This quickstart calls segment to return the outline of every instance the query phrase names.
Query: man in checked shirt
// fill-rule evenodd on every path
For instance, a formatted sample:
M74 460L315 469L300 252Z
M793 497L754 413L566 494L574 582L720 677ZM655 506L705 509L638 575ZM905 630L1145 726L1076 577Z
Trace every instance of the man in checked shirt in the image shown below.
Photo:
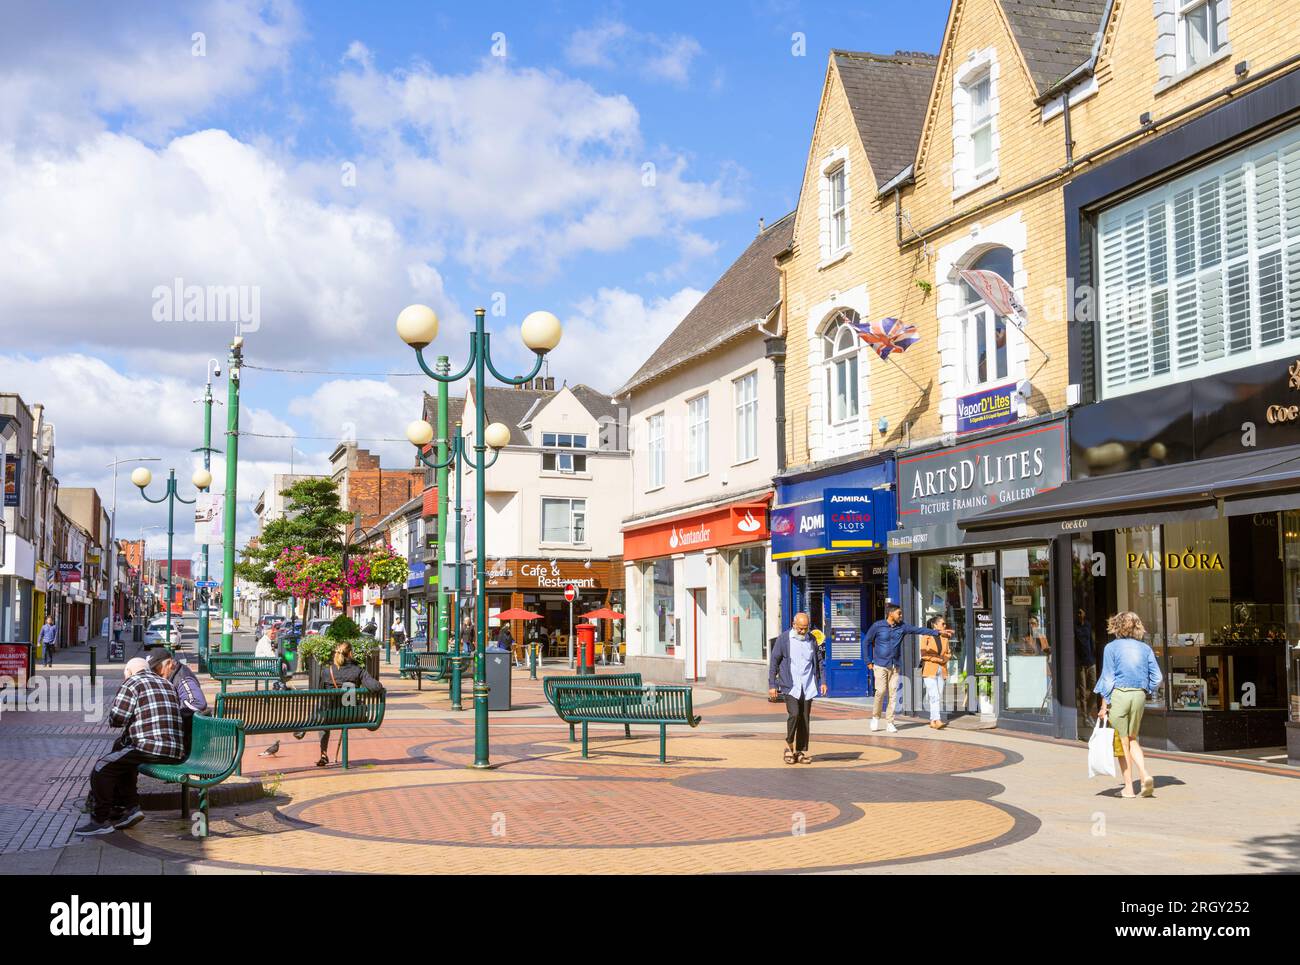
M183 759L183 729L180 704L175 688L164 678L151 670L145 660L135 657L125 666L126 680L116 695L109 711L109 725L124 727L123 735L112 750L96 763L89 778L95 807L87 819L74 830L76 834L85 836L106 834L131 827L143 819L137 792L138 766L149 763L175 763Z

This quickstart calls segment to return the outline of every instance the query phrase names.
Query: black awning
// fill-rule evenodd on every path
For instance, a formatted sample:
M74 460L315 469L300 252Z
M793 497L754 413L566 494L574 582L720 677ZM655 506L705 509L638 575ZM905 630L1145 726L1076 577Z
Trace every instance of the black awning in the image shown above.
M1219 517L1221 511L1226 515L1300 508L1300 445L1070 481L1053 490L961 520L960 526L972 534L1011 540Z

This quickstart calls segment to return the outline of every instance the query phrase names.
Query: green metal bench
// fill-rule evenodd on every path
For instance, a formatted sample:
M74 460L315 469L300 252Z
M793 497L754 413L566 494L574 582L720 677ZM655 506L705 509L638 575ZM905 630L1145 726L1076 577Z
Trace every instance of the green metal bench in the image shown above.
M357 688L337 689L270 691L221 694L217 696L216 717L226 719L237 719L243 722L245 735L258 735L306 731L337 730L341 732L341 749L343 768L349 768L348 734L351 729L377 730L384 719L386 693Z
M203 835L206 835L208 823L208 788L222 782L238 770L244 747L244 728L241 721L196 715L192 719L191 749L186 760L175 764L146 764L140 766L139 772L162 781L179 785L182 805L182 817L188 819L190 815L188 789L193 787L198 789L199 808L204 816Z
M450 658L453 654L435 651L402 651L400 655L399 676L408 677L413 674L417 679L417 689L422 690L423 677L427 675L432 681L437 682L446 679L452 664ZM474 658L472 654L461 654L462 659L461 674L462 678L473 676L473 668Z
M660 731L660 763L666 763L666 727L670 724L683 724L694 728L702 719L692 713L692 689L686 686L652 685L642 687L628 686L559 683L554 687L555 707L560 718L571 725L582 723L582 757L588 758L588 723L622 723L630 736L630 723L658 725Z
M550 705L558 710L555 698L555 688L562 685L609 687L613 686L642 687L642 676L638 671L629 673L573 676L549 676L543 678L543 689L544 697ZM570 723L570 742L575 742L574 723ZM625 736L630 737L630 727L625 726Z
M267 658L249 656L242 654L210 654L207 659L207 671L213 679L220 681L222 694L226 692L228 682L234 680L253 680L255 685L255 690L260 689L260 682L265 681L269 683L284 680L284 662L279 657Z

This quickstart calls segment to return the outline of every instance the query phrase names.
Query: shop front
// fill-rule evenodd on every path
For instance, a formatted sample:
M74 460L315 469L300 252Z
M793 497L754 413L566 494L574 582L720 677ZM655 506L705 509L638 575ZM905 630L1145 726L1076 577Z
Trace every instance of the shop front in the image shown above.
M1290 358L1079 408L1071 415L1072 479L1057 490L1005 509L989 511L969 523L972 535L1066 540L1070 542L1072 619L1067 628L1073 650L1092 653L1099 669L1104 652L1106 617L1128 609L1139 614L1165 678L1161 690L1149 697L1143 741L1167 750L1241 753L1260 759L1300 759L1300 427L1275 415L1300 406L1300 358ZM1096 706L1081 681L1078 700L1080 733L1086 733Z
M1064 682L1073 672L1073 661L1062 645L1061 624L1069 618L1057 596L1061 570L1069 563L1069 539L1056 536L1027 539L986 538L968 533L963 524L991 508L1012 505L1059 488L1067 475L1067 429L1063 418L1022 422L1012 428L961 439L960 444L913 452L897 458L899 528L889 534L889 552L898 562L902 585L900 599L907 621L921 625L941 616L954 631L944 699L944 714L977 713L1006 727L1051 734L1073 733L1072 698L1063 702ZM904 671L917 665L917 640L908 639ZM914 678L906 689L913 707L920 707L920 681Z
M772 553L780 566L782 598L781 626L773 629L772 637L790 626L795 613L807 611L812 628L824 634L828 695L838 697L872 696L874 685L864 641L870 624L883 616L886 602L897 599L898 570L890 565L885 550L887 535L895 523L894 461L878 458L783 476L778 479L777 502L772 511Z
M503 622L496 615L508 609L523 609L540 615L540 619L508 621L514 642L523 643L537 636L544 641L543 657L568 657L571 627L581 622L583 614L602 608L622 612L623 568L614 561L602 559L504 558L489 561L486 599L489 639L497 639ZM623 632L619 621L603 620L598 622L598 637L602 650L611 649L607 659L613 660ZM577 591L571 608L564 594L570 585Z
M707 681L718 686L765 693L769 639L776 634L775 570L770 558L769 495L624 528L624 564L627 584L628 668L642 673L644 679L662 682Z

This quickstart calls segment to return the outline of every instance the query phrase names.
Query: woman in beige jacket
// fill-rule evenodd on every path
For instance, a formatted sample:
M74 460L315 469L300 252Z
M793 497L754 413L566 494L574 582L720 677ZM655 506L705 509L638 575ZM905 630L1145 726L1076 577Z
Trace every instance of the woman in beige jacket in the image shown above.
M945 725L941 718L942 703L946 680L948 663L952 659L948 636L931 637L923 636L918 638L919 642L922 676L930 714L929 727L941 730ZM942 616L934 616L927 621L927 627L942 632L947 628L946 621Z

